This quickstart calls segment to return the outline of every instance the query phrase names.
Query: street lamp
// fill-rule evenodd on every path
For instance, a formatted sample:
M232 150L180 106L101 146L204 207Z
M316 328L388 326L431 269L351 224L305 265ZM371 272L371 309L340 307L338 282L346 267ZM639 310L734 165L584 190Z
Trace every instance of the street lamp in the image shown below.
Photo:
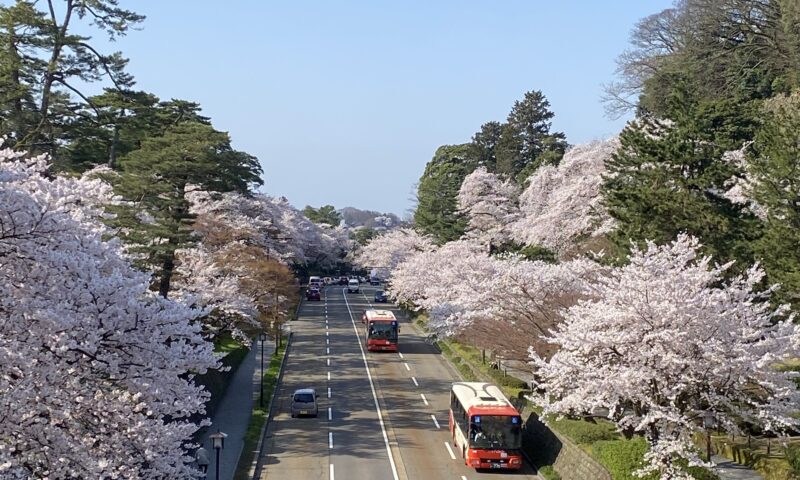
M261 343L261 374L260 391L259 404L262 409L263 407L263 400L264 392L263 388L264 376L264 344L267 339L267 336L265 332L260 332L259 339Z
M220 464L220 452L224 447L224 440L228 435L219 430L215 433L208 436L212 440L212 445L216 452L216 464L215 468L216 472L215 480L219 480Z
M710 430L715 427L716 423L713 412L705 411L703 414L703 425L706 431L706 439L707 461L710 462L712 453L711 441Z

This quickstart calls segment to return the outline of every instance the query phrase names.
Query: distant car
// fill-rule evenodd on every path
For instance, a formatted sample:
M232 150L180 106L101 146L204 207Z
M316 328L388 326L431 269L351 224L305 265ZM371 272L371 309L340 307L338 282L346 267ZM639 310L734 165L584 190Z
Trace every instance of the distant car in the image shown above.
M350 280L349 280L347 289L348 293L359 293L360 291L360 284L358 280L356 279L352 279Z
M295 390L291 397L291 417L294 418L301 416L318 416L318 409L317 400L318 396L314 388L306 388Z
M321 296L320 291L318 288L309 288L306 292L306 296L307 300L311 301L312 300L317 300L317 301L321 300Z
M384 291L382 290L377 290L375 293L374 297L374 301L378 303L384 303L388 302L388 298Z
M379 286L381 285L381 281L380 279L376 277L372 277L370 280L370 285Z
M348 285L349 279L347 276L341 276L339 279L339 285Z
M330 277L324 277L323 280L324 285L330 285L332 282L332 278Z
M360 282L361 283L366 283L368 282L367 278L363 276L359 276L358 279Z

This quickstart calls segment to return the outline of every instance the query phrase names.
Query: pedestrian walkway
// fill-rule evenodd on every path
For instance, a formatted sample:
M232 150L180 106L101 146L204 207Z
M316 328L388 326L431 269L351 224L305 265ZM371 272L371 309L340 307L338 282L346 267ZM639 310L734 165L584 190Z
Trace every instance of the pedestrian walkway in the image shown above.
M258 402L258 397L260 393L260 371L261 345L254 340L249 352L238 368L224 396L211 420L212 424L203 435L201 446L209 452L210 461L207 478L213 480L231 480L234 475L238 461L244 445L244 437L248 427L254 402ZM224 448L220 453L220 472L219 479L215 478L216 466L216 452L207 436L217 432L217 429L228 435L225 441ZM264 367L266 370L275 346L270 342L265 342L264 349Z
M717 455L712 455L712 461L718 465L713 469L719 476L721 480L763 480L763 477L757 472L743 465L734 462L724 457Z

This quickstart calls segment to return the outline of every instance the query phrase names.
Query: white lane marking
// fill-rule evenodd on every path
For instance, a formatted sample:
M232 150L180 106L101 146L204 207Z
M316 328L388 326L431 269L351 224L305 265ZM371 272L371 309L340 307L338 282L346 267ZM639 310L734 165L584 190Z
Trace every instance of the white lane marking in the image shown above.
M329 386L327 389L327 393L329 400L331 397L331 389Z
M328 347L326 347L326 354L330 354L330 348Z
M410 368L408 364L409 363L404 362L404 365L408 372L409 370L410 372Z
M413 382L417 387L419 386L418 382L416 378L412 376L412 378L411 376Z
M439 429L441 428L439 423L434 414L431 414L431 417L437 429Z
M330 358L328 358L327 361L327 365L329 368L330 364Z
M353 328L360 350L370 386L377 414L389 460L394 480L399 480L397 471L391 449L389 443L388 437L382 414L371 374L360 336L359 331L357 327L344 288L342 291L344 298L351 320Z
M330 464L329 480L335 480L334 471L334 465L332 464ZM466 480L466 479L462 477L462 480Z
M326 337L330 336L329 335L329 332L327 331L326 332ZM327 330L327 326L326 325L326 330Z
M429 404L424 394L421 393L420 395L425 405L428 406Z
M398 356L399 355L401 359L404 359L404 357L402 353L400 352L398 352Z
M327 378L330 383L331 377L331 376L330 372L327 372Z
M456 457L452 449L449 444L449 442L444 442L444 443L451 458L451 459L456 460Z
M326 331L326 336L328 333L327 331L329 327L328 326L326 321L326 327L325 325Z
M332 419L332 407L328 407L328 420L331 421Z
M333 432L329 432L329 449L332 449L333 447Z
M329 344L329 340L330 339L326 338L326 344Z
M467 480L467 477L462 475L461 478L461 480Z

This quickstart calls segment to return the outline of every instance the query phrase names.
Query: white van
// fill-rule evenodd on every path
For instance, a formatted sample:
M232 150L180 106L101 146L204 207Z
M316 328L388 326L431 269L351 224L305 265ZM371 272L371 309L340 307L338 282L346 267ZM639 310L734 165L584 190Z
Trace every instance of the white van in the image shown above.
M348 285L347 289L349 293L359 293L360 289L360 284L358 280L356 279L350 279L348 283Z

